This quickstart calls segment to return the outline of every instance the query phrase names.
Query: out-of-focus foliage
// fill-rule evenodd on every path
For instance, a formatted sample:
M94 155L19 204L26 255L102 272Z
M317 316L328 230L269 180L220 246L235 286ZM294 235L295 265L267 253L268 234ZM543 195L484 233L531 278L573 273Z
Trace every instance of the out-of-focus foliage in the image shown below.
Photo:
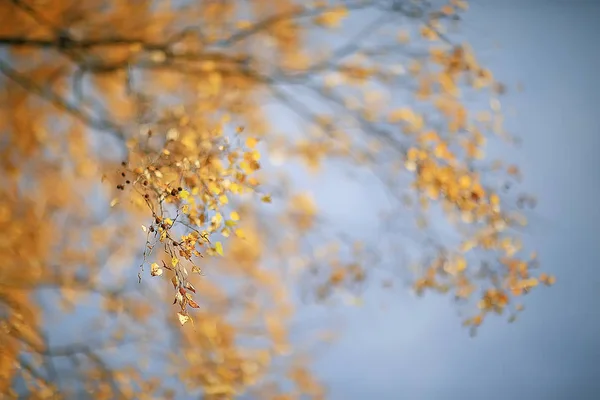
M404 0L316 1L269 0L225 1L8 0L0 3L0 259L0 392L13 399L26 394L32 398L91 396L98 398L172 398L177 394L200 394L209 399L231 398L243 393L262 398L325 397L325 392L293 345L288 331L298 292L321 300L361 289L384 261L375 244L331 228L312 194L296 189L280 163L319 173L331 168L366 169L397 201L398 208L384 218L387 239L403 244L396 221L406 225L417 250L402 267L419 266L414 288L418 294L431 289L465 300L476 297L480 311L464 322L477 328L488 314L521 311L518 298L540 283L551 285L555 277L535 273L536 256L524 256L517 228L527 222L521 210L535 204L533 197L511 193L522 178L516 166L485 160L485 141L513 140L502 128L499 97L506 90L478 60L469 46L453 38L467 4L460 0L441 4ZM279 116L267 110L270 103L285 108L301 134L282 134ZM451 223L441 234L429 218L442 211ZM77 332L71 338L52 338L52 329ZM71 322L57 329L58 317ZM461 240L446 240L448 230Z

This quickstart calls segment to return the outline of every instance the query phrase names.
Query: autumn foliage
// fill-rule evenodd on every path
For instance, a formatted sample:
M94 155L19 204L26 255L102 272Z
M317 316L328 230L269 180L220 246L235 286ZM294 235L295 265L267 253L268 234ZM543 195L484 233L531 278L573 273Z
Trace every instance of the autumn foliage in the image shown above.
M257 398L324 398L326 386L310 373L308 361L290 338L289 323L300 302L362 295L365 282L382 278L374 269L390 260L404 260L393 269L410 279L417 294L434 289L472 306L465 322L473 332L491 313L506 314L511 321L523 307L518 299L540 284L552 285L555 277L535 272L537 256L523 248L519 235L536 200L516 189L523 179L516 165L486 158L486 143L513 143L514 137L503 130L500 98L506 89L478 60L470 46L453 38L467 5L463 0L440 2L359 0L317 1L268 0L218 1L8 0L0 3L0 259L0 392L8 398L166 398L202 396L208 399L232 398L245 393ZM364 234L337 231L319 207L318 194L295 186L298 174L323 174L328 170L369 171L369 183L382 186L396 205L381 219L385 237L401 250L410 238L412 254L382 253ZM380 286L392 287L388 276Z

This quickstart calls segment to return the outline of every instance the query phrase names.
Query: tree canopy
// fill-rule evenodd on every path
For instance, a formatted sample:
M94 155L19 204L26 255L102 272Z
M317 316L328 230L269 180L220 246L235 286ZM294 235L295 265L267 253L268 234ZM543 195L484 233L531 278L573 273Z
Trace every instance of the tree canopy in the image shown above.
M523 307L518 299L540 284L552 285L555 277L539 272L536 254L523 246L520 235L536 199L519 188L523 176L517 166L485 155L489 147L515 143L516 138L504 130L500 97L507 89L478 60L472 48L461 39L460 24L468 5L465 1L357 0L302 1L284 0L132 1L100 0L11 0L0 3L0 250L0 392L11 398L72 398L86 393L98 398L173 398L178 395L218 399L250 394L255 398L324 398L327 388L310 371L310 364L290 338L293 311L304 304L363 294L368 283L384 288L408 280L418 295L430 290L450 295L470 311L463 322L473 333L489 314L506 314L511 322ZM299 184L307 176L323 177L330 173L352 177L366 191L378 186L390 200L387 209L364 203L362 212L377 223L378 235L335 225L319 205L318 194ZM52 331L58 324L66 333L57 337ZM352 201L339 196L337 205Z

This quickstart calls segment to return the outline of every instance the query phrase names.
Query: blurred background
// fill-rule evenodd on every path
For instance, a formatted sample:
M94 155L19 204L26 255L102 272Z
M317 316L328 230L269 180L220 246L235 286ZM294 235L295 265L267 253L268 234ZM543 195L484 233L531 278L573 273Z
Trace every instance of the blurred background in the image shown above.
M449 18L447 35L453 43L469 43L480 62L503 84L501 108L506 131L518 138L512 147L490 137L485 155L518 165L524 177L519 189L536 195L538 205L526 213L530 224L520 231L525 254L536 250L544 273L557 277L551 288L537 288L522 302L524 310L487 318L476 331L461 325L477 306L440 292L415 296L416 264L433 262L440 246L460 241L461 230L446 224L440 209L423 210L429 221L421 226L421 211L400 204L412 192L404 161L417 136L399 136L400 126L383 115L388 106L422 110L427 128L443 131L435 113L413 96L421 82L413 63L428 58L426 14L445 2L378 1L368 2L314 2L302 13L316 22L283 23L260 42L251 36L276 15L294 15L293 1L207 2L168 12L149 2L121 6L104 0L76 3L10 0L0 7L0 58L2 182L0 225L6 233L0 252L6 263L0 271L0 398L201 398L462 399L596 399L600 390L600 342L598 227L600 223L599 149L600 59L600 2L589 0L506 1L472 0L456 21ZM376 64L396 77L390 81L356 68L352 75L368 74L374 86L359 95L338 62L364 49L355 63ZM196 276L180 250L193 230L210 232L211 241L200 245L202 276ZM462 100L468 110L495 108L497 96L467 92ZM236 173L209 164L212 158L235 160L241 148ZM486 177L487 166L468 159L469 165ZM339 50L323 61L321 44ZM165 231L171 232L166 244L150 240ZM335 33L321 32L317 26L336 27ZM398 47L406 34L413 47ZM508 185L500 178L485 185ZM164 189L176 192L165 201ZM458 10L463 2L448 2Z
M600 163L596 153L600 147L600 122L596 116L600 97L600 80L595 75L600 65L600 51L595 43L600 34L595 22L600 16L600 3L593 1L556 1L472 1L462 26L468 39L501 81L510 85L523 84L523 92L509 92L504 105L515 111L506 119L509 129L522 135L522 146L514 154L526 175L526 184L540 199L526 241L538 249L544 267L556 274L558 283L550 290L533 294L527 303L527 311L511 326L500 320L491 320L473 340L457 325L448 299L431 297L422 299L400 294L385 299L385 311L376 305L350 311L343 339L323 357L319 367L330 383L335 398L393 398L438 399L444 398L537 399L596 398L600 389L598 366L600 359L600 315L597 308L600 287L598 237L600 182L598 178Z

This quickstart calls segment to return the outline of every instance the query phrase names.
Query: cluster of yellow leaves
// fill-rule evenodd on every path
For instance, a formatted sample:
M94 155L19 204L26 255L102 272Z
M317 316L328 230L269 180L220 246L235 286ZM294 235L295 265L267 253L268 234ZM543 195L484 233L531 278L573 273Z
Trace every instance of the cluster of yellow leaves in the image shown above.
M497 211L498 205L498 197L493 194L487 194L480 182L477 174L465 168L457 168L455 162L456 158L444 141L440 140L436 132L428 132L422 137L426 144L420 148L413 147L408 150L405 163L406 170L415 172L416 176L413 187L433 200L443 200L446 208L454 207L462 213L463 219L471 221L477 221L487 216L493 211Z
M392 111L389 115L387 120L391 123L403 122L403 128L405 133L413 133L418 131L422 129L424 125L424 121L423 116L419 114L408 108L402 108Z
M504 274L504 287L500 289L489 289L484 292L480 305L483 314L492 311L501 313L509 301L509 296L518 296L527 292L538 284L538 280L530 276L530 263L514 258L521 248L521 241L507 233L506 228L513 224L522 222L516 215L507 213L502 209L501 199L498 194L484 187L480 180L480 174L458 165L457 159L435 132L430 131L419 136L421 147L413 147L408 150L405 163L406 168L416 175L412 186L421 196L421 205L426 208L429 200L440 201L445 212L451 217L458 214L466 225L480 226L472 236L464 240L460 250L463 254L477 248L490 251L497 250L505 254L499 261L508 268L508 272ZM462 256L450 258L444 256L437 259L427 270L424 276L416 281L414 286L419 294L428 288L446 292L452 286L456 287L456 297L467 298L475 291L475 286L469 275L466 259ZM543 273L539 279L550 286L556 279ZM449 275L453 278L449 284L437 280L438 275L445 276ZM476 326L480 323L480 319L468 322Z
M240 349L236 344L236 327L230 324L221 317L209 313L201 312L195 330L185 330L183 334L185 340L195 344L197 348L193 351L187 352L185 356L193 367L188 369L181 375L182 383L191 389L199 386L203 388L204 394L210 398L230 398L242 392L245 387L255 384L265 372L270 362L270 354L263 350Z
M52 241L51 236L51 226L43 223L44 219L32 202L16 197L16 190L4 176L1 180L6 186L0 193L0 228L3 233L0 239L0 256L3 260L3 266L0 270L0 340L2 347L0 354L0 393L11 393L11 382L17 372L16 366L22 353L44 351L46 344L40 332L41 314L37 307L32 306L35 300L30 288L49 280L49 271L41 261L50 254ZM47 399L54 392L51 384L35 376L33 371L25 372L28 376L27 385L33 388L37 386Z
M192 131L186 116L182 115L179 126L168 130L164 138L159 138L149 130L146 137L130 145L130 162L124 162L121 175L125 182L116 186L118 190L130 190L136 203L151 211L151 224L141 226L147 237L144 261L158 243L162 245L169 265L162 260L162 266L153 262L150 269L151 276L162 276L165 269L171 271L170 279L176 292L174 302L180 305L179 321L183 324L191 320L186 308L200 308L190 294L196 291L188 279L188 274L202 272L195 261L205 253L223 256L223 244L219 241L212 243L210 238L217 233L226 238L232 233L243 237L243 231L235 228L241 216L235 210L229 211L229 219L224 218L223 211L228 208L231 197L254 192L260 183L252 174L260 168L260 155L256 149L257 139L253 137L241 137L242 129L238 129L232 138L224 133L223 125L218 125L204 132ZM149 149L149 140L156 140L161 147L156 158L149 159L145 155ZM231 141L246 143L246 152L243 145L232 146ZM228 121L229 117L223 117L223 124ZM178 228L185 232L178 235Z
M523 216L509 210L510 206L501 199L500 189L484 184L487 176L472 165L474 160L483 160L486 141L482 129L488 127L501 134L501 119L499 101L493 97L490 104L495 117L480 118L478 123L472 119L461 100L462 87L478 92L485 88L499 95L505 91L504 86L495 81L490 71L479 64L472 50L466 45L437 45L445 34L442 19L466 8L466 2L453 1L432 15L433 19L421 27L421 36L432 43L429 52L429 63L421 63L410 70L418 82L415 98L420 101L429 101L445 120L444 126L431 129L422 113L407 107L392 110L388 115L388 122L399 125L412 143L405 148L404 168L415 175L412 185L423 208L427 208L431 202L438 202L454 224L460 220L466 228L461 230L466 236L460 247L452 252L445 250L431 262L413 286L419 295L429 288L446 293L453 288L456 298L469 298L479 286L478 280L486 279L493 284L491 288L483 288L479 304L480 314L466 321L466 325L479 326L488 312L502 313L512 298L526 293L540 282L550 285L556 281L554 277L543 273L537 278L531 276L531 263L518 257L522 246L518 237L507 228L527 223ZM497 265L505 265L495 274L477 271L476 263L467 263L467 253L479 249L491 254L500 254ZM521 177L517 166L511 165L506 170L508 177L519 181ZM535 205L535 199L521 195L516 204L521 209L524 204ZM407 34L398 39L404 43L408 41ZM424 223L418 219L418 224L424 228ZM497 166L491 171L501 171Z

